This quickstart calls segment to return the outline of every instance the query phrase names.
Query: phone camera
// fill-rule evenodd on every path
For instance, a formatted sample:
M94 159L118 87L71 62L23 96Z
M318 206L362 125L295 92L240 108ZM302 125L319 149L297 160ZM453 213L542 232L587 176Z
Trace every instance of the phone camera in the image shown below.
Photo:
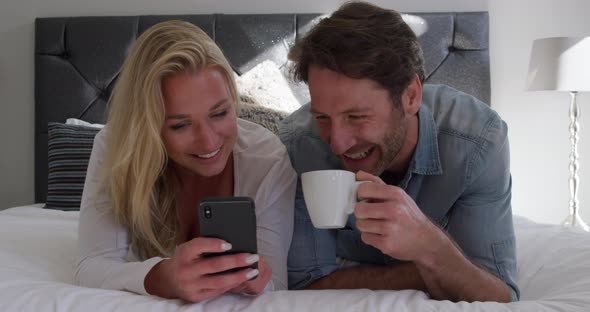
M204 209L204 214L205 218L210 219L212 216L212 211L210 206L205 206Z

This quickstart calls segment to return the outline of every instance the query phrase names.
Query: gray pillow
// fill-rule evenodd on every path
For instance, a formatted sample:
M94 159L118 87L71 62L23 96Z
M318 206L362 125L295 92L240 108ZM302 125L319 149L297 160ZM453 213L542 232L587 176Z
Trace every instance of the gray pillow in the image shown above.
M79 210L86 174L95 135L100 131L100 128L88 127L76 125L69 125L61 123L51 122L48 125L48 182L47 199L44 207L49 209L68 210Z

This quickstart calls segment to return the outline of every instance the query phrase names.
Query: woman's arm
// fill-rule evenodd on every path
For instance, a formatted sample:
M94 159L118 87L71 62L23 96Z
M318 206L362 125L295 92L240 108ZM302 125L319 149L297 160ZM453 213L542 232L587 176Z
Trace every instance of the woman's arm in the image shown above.
M105 151L105 132L103 128L95 138L93 148L88 167L81 205L78 232L78 244L79 256L75 275L75 279L80 285L88 287L130 291L142 294L147 294L144 285L144 279L151 268L164 259L157 257L141 262L129 252L129 240L128 233L124 227L116 223L112 203L105 190L100 188L100 179Z

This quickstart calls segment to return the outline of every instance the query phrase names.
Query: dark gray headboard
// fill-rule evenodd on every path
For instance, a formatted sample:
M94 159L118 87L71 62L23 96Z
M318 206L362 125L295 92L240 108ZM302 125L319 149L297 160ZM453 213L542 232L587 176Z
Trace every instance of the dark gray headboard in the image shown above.
M218 43L237 72L242 74L264 60L269 59L280 65L285 65L289 46L320 18L319 14L216 15L188 15L37 18L35 27L35 202L45 202L47 187L47 123L53 121L62 122L72 117L92 122L104 122L107 102L127 51L138 35L155 23L166 20L179 19L190 21L204 30ZM490 91L488 40L488 12L470 12L466 13L419 13L413 14L424 19L428 30L420 36L426 60L427 82L447 84L489 103Z

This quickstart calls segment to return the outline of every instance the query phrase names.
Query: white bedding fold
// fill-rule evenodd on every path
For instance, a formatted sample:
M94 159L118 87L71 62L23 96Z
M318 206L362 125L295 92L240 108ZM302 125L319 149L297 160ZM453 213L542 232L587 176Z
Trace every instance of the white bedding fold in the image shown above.
M590 311L590 234L570 231L557 226L536 224L521 218L515 218L519 267L518 280L521 291L521 302L508 304L490 303L456 303L430 300L423 292L409 290L396 292L390 291L351 290L329 291L285 291L270 293L254 298L235 295L227 295L199 304L185 304L178 300L166 300L119 291L84 288L73 285L74 264L76 259L76 243L78 213L49 210L28 206L8 209L0 212L0 311L159 311L226 311L231 310L260 311L424 311Z

